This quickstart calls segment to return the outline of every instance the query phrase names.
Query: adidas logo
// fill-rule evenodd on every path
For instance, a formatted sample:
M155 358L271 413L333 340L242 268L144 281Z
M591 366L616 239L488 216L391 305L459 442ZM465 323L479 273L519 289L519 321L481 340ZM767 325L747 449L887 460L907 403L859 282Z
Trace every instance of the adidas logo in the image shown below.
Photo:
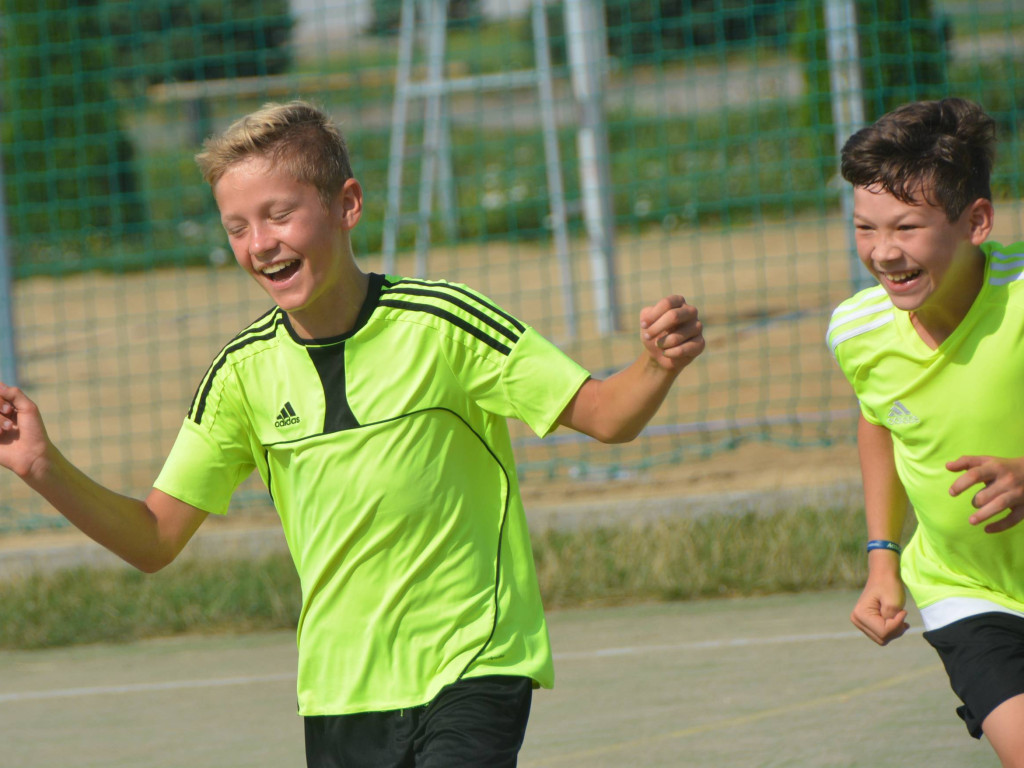
M904 405L896 399L893 403L886 420L889 425L898 425L919 423L919 419Z
M301 419L296 413L290 402L286 402L279 413L275 422L275 427L280 428L299 423Z

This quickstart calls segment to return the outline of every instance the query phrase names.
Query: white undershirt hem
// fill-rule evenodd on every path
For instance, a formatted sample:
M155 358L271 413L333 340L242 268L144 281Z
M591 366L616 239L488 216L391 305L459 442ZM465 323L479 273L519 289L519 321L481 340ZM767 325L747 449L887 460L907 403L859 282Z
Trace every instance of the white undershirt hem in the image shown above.
M948 625L959 620L984 613L998 612L1013 615L1024 618L1024 613L1010 609L1000 604L979 598L954 597L944 599L920 609L925 631L931 631Z

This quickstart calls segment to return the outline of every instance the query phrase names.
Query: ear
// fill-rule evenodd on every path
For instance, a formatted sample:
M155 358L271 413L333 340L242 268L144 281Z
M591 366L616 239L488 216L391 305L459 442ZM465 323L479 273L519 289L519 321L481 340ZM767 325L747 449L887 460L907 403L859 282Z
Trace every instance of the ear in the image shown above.
M968 217L970 242L977 247L985 242L991 233L994 223L994 206L990 200L983 198L979 198L965 211Z
M342 225L347 229L352 229L360 219L363 205L363 196L360 183L354 178L350 178L345 182L336 199L336 203L339 207Z

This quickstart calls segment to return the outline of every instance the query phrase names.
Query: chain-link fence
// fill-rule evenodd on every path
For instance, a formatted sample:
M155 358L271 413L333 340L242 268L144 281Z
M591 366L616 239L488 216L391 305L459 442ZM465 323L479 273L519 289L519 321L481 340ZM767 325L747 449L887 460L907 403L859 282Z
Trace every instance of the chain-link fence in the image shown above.
M811 447L850 439L856 409L822 341L829 311L866 278L851 259L846 192L836 173L836 146L851 130L905 100L957 94L981 102L998 120L1001 143L996 172L997 240L1021 237L1021 111L1024 100L1024 11L1021 0L450 0L0 0L0 135L4 199L0 248L0 374L24 387L42 408L52 437L88 474L126 493L145 494L173 440L200 376L223 343L268 307L268 299L234 267L212 199L191 159L204 137L265 102L304 98L323 105L343 127L367 201L354 243L364 269L467 282L542 331L598 375L624 366L639 352L636 318L641 307L676 291L701 307L709 350L682 378L645 435L627 446L606 447L561 431L543 441L512 425L525 483L573 477L613 477L761 440ZM8 473L0 477L0 530L56 524L59 519ZM236 506L265 505L265 491L253 480L237 493Z

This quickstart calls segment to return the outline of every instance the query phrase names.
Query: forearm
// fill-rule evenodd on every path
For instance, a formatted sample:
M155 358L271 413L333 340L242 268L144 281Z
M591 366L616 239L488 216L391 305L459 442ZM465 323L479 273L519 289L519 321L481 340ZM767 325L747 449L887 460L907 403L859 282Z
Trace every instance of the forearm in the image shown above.
M861 415L858 427L858 445L864 490L868 540L883 540L899 543L908 505L905 491L897 473L891 433L884 427L870 423ZM901 636L907 629L906 595L900 573L899 552L886 548L868 551L868 575L866 584L851 614L851 622L875 642L883 646Z
M620 443L632 440L643 430L662 404L680 370L669 370L658 365L649 355L643 354L631 365L604 380L589 379L582 387L560 418L561 423L605 443Z
M678 374L704 351L703 329L696 308L688 304L681 295L671 295L640 311L640 336L645 352L632 365L604 380L588 379L559 417L559 423L606 443L628 442L639 434L658 410Z
M56 448L51 446L22 479L70 522L91 538L140 570L151 572L159 569L175 558L182 545L179 541L181 531L170 521L162 522L145 501L118 494L94 481L67 460Z
M907 496L896 470L891 434L883 427L871 424L861 417L858 428L858 447L863 481L867 538L871 540L885 540L900 543L908 506ZM899 556L894 552L882 549L868 552L869 571L899 577Z

